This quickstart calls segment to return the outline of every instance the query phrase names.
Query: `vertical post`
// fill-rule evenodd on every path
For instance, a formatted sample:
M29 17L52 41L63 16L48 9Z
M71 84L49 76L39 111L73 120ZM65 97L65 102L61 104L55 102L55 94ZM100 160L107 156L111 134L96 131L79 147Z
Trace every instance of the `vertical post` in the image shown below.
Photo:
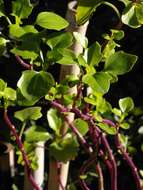
M14 151L12 145L10 143L0 142L0 178L2 183L0 183L0 189L2 190L11 189L12 182L12 178L13 178L15 174L14 161Z
M88 24L88 22L81 26L77 26L75 16L76 11L77 1L73 1L69 2L67 11L66 18L68 21L70 23L68 29L67 27L67 31L72 32L78 32L85 36L87 30ZM80 70L78 66L79 65L72 64L70 65L63 65L61 66L60 75L60 81L61 81L67 76L65 75L70 75L72 74L76 76L77 76L80 74ZM63 187L65 188L67 184L68 173L69 167L69 162L65 163L63 163L61 164L60 173L60 180ZM53 181L53 186L51 183L52 180L58 178L57 168L53 166L52 171L52 173L49 173L49 179L48 190L50 189L55 190L62 190L62 188L60 184L56 186ZM72 46L71 49L75 52L73 53L78 54L82 53L83 49L83 48L79 43L75 42ZM63 127L61 131L62 134L65 134L67 130L67 125L64 123ZM69 94L77 93L76 87L70 89ZM68 119L72 122L74 119L74 114L69 114L68 117ZM52 165L51 167L52 162L48 164L51 169ZM56 176L53 176L54 175Z

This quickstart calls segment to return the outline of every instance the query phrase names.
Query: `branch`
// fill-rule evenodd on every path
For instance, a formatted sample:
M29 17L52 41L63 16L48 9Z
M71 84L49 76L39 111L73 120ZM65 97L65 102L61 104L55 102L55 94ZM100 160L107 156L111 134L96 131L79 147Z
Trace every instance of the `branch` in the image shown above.
M16 57L15 55L16 59L18 62L20 64L25 68L29 70L33 69L31 68L33 67L29 64L23 61L20 57L21 56L16 55Z
M117 147L121 152L122 153L124 158L130 167L132 171L132 173L136 183L137 190L142 190L140 180L140 178L138 174L137 169L131 158L125 150L121 143L119 139L119 135L117 132L117 135L115 137L115 143Z
M4 110L4 120L6 124L7 125L14 136L16 140L16 142L18 146L20 151L21 151L24 163L25 163L26 170L27 172L28 178L32 185L35 189L36 190L41 190L41 189L36 183L34 180L34 178L33 178L31 169L30 162L27 157L26 153L24 149L24 147L21 140L16 131L16 128L15 127L11 122L7 114L7 110Z

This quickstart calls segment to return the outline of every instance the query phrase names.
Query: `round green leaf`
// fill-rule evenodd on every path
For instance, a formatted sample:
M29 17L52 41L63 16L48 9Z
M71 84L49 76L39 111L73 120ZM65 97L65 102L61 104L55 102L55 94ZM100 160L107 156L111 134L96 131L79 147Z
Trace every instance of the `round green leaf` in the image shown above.
M129 129L130 127L129 123L122 123L121 122L120 127L124 129Z
M42 12L40 13L39 13L36 19L36 24L42 27L47 29L58 30L58 31L65 28L69 25L67 21L60 16L52 12Z
M136 15L137 19L140 24L143 24L143 3L140 3L136 5Z
M113 135L115 135L117 132L116 128L103 123L98 123L97 125L105 132L108 134Z
M31 71L25 71L23 72L21 77L18 82L17 86L18 86L22 94L26 99L31 100L37 100L37 101L42 97L46 95L50 89L54 84L54 80L51 74L43 71L38 72L30 70Z
M98 66L99 62L100 62L102 57L101 48L100 44L97 42L96 42L90 46L87 51L87 62L89 65Z
M80 134L84 136L88 131L88 123L85 121L79 118L78 118L74 120L74 124L76 128L77 128L80 133Z
M79 146L76 139L72 136L73 135L69 133L65 135L64 138L59 139L61 140L56 141L51 144L50 145L49 149L50 151L50 155L54 157L57 160L64 162L66 162L75 158L76 154L77 156L78 146Z
M15 112L14 117L18 119L23 122L27 120L36 120L40 118L41 118L42 114L41 113L41 107L32 107L28 108L18 111Z
M4 92L4 97L9 100L13 100L12 101L16 100L16 91L14 89L7 87L6 89L5 87L3 94Z
M95 75L92 75L88 74L83 76L83 79L82 79L85 84L89 85L89 87L91 87L93 91L93 92L98 93L102 93L102 94L106 93L109 89L110 85L110 81L111 77L106 73L102 72L99 72L95 73Z
M123 23L133 28L137 28L141 26L141 25L138 20L137 18L136 11L136 4L133 4L132 1L129 5L128 3L128 6L124 9L123 14L121 18Z
M137 56L123 52L124 51L120 51L116 52L107 58L106 63L105 61L104 71L110 72L111 74L116 75L121 75L130 71L136 62L137 60Z
M134 107L134 103L132 99L133 98L127 97L126 98L120 99L119 102L119 106L122 112L125 113L123 112L128 112L132 110Z
M51 137L51 136L47 131L46 129L40 126L36 126L35 125L31 126L27 131L26 129L25 135L26 141L29 142L33 142L46 141L50 139Z
M47 42L46 42L48 46L50 46L51 49L56 48L65 48L71 46L72 44L73 37L71 33L70 32L58 33L60 32L56 33L55 33L50 36L48 36L48 38Z
M53 129L56 133L57 134L59 134L62 123L62 121L58 114L57 110L52 108L47 112L47 120L48 118L49 127Z
M5 83L5 81L1 79L0 80L0 91L4 91L5 87L6 89L7 83Z
M31 14L33 7L31 3L30 4L30 0L24 0L20 1L18 0L14 0L16 1L12 1L12 4L13 14L16 15L21 18L26 18Z

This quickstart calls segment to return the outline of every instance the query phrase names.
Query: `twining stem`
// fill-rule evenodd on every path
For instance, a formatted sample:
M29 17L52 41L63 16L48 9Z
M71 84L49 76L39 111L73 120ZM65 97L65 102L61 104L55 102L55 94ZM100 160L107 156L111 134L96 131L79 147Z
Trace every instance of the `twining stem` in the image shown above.
M32 68L32 65L29 64L24 61L19 57L21 56L16 55L16 57L15 55L16 59L18 62L20 64L25 68L29 70L33 69Z
M28 178L32 185L35 190L41 190L41 189L37 184L34 179L32 175L32 171L31 169L30 162L27 157L26 152L25 152L23 144L16 131L16 128L15 127L11 122L8 116L7 111L5 108L4 113L4 120L7 125L14 136L16 140L16 142L18 146L20 151L21 151L24 163L25 163L25 167L27 172Z
M108 153L109 159L110 160L112 164L112 168L110 168L111 172L110 170L111 176L111 190L117 190L117 167L116 162L111 149L106 137L106 135L102 133L101 132L99 128L96 127L96 131L98 136L100 136L101 133L101 138L101 139L104 146ZM95 127L94 120L89 114L84 114L79 110L77 109L79 108L72 108L71 111L73 112L79 117L87 121L88 121L89 126L91 127ZM52 104L55 107L62 113L63 112L67 112L70 110L66 108L57 102L53 101ZM83 138L83 137L77 134L75 130L76 129L72 123L68 123L69 125L69 126L77 136L82 143L85 148L87 149L87 145L85 144L88 142L85 143L82 138ZM104 122L107 122L107 120L104 120ZM66 118L65 119L66 121Z
M112 148L111 150L110 146L108 142L105 134L102 134L101 138L102 140L102 142L104 146L108 153L109 158L112 164L112 170L110 170L111 176L111 190L117 190L117 166L114 156L112 152Z
M96 166L96 171L98 175L98 189L100 190L104 190L104 180L102 171L101 167L99 163L97 163Z
M73 122L70 122L69 118L63 113L66 112L69 110L58 103L54 101L50 103L53 104L51 105L58 109L58 112L59 110L61 114L62 112L64 116L65 123L66 122L71 129L72 131L77 137L87 152L90 154L93 152L92 148L87 142L85 139L80 133L74 125Z
M117 135L115 137L115 142L116 146L121 152L124 158L130 167L132 171L132 173L136 183L137 190L142 190L140 180L140 178L138 174L137 169L131 158L125 150L125 149L122 145L119 138L119 134L117 132Z

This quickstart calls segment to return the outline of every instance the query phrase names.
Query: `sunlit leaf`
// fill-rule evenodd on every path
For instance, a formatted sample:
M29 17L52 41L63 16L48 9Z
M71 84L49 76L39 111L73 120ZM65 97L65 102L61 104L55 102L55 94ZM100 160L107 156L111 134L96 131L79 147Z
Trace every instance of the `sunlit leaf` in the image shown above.
M65 48L71 46L73 38L72 34L70 32L67 32L63 33L55 33L49 36L47 41L46 42L48 46L50 46L51 49L56 48Z
M85 121L79 118L78 118L74 120L74 124L76 128L77 128L81 135L85 135L88 131L89 127L88 129L88 123Z
M89 65L93 65L98 66L98 64L101 60L102 57L101 48L100 44L97 42L96 42L90 46L87 51L87 62Z
M23 19L24 18L28 18L28 17L31 13L33 8L32 3L31 5L30 0L22 0L18 1L20 0L14 0L16 1L12 1L12 4L13 14Z
M69 25L67 21L65 19L58 15L52 12L43 12L39 13L36 19L36 24L42 27L47 29L58 30L58 31L65 28Z
M50 151L50 155L54 157L55 159L63 162L68 162L66 161L72 160L77 156L78 150L78 146L79 146L76 139L71 135L73 134L68 133L63 137L65 138L59 139L56 143L56 141L51 144L50 145L49 149Z
M131 111L134 107L134 103L131 97L125 97L127 98L123 98L119 100L119 106L122 112L127 112Z
M23 72L21 77L18 82L17 86L18 86L22 94L26 99L31 100L38 100L42 97L46 95L50 89L54 84L54 80L51 74L43 71L38 72L34 71L30 70L32 71L25 71Z
M141 25L138 20L137 18L136 11L136 4L131 3L124 9L123 14L121 18L123 23L133 28L137 28L141 26Z
M15 112L14 117L18 119L23 122L27 120L36 120L40 118L41 118L42 114L41 111L41 107L29 107L31 108L26 108L22 110L18 111Z
M115 135L117 132L116 128L103 123L98 123L97 125L105 132L108 134L113 135Z
M130 71L136 62L137 60L137 56L123 52L124 51L119 51L115 53L110 56L109 57L106 61L105 63L104 70L113 74L114 75L121 75Z
M111 79L109 75L103 72L98 72L96 73L94 74L96 75L89 75L91 74L84 75L82 80L83 80L84 83L88 85L88 86L92 88L93 92L98 93L102 93L102 94L106 93L109 89L110 85L110 79Z
M47 117L49 125L49 127L53 129L56 133L57 134L61 133L60 132L60 130L62 123L62 122L61 118L60 118L58 113L56 109L50 108L52 109L49 109L47 113Z
M46 141L50 139L51 137L51 136L47 131L46 129L40 126L32 125L34 126L31 126L27 131L26 129L25 135L26 141L29 142L33 142Z

